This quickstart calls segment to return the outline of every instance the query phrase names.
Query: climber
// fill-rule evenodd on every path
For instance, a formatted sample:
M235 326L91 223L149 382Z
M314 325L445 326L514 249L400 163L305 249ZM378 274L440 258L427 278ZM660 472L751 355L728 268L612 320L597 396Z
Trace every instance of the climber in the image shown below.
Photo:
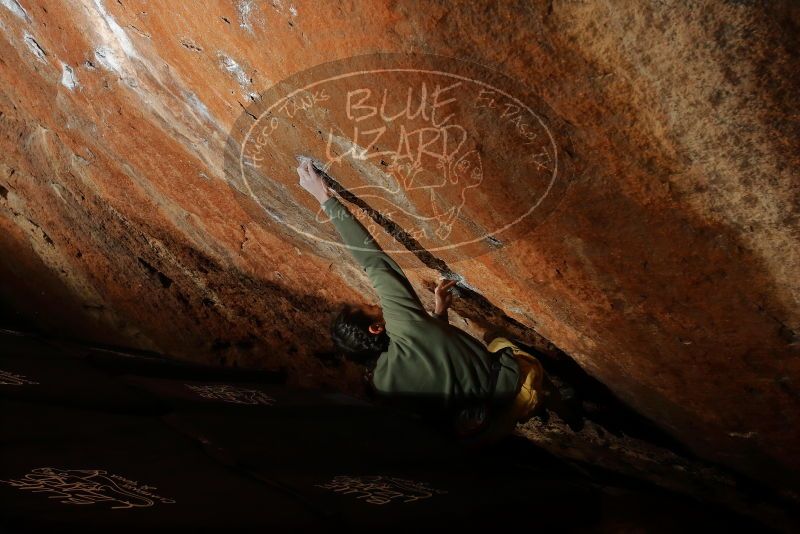
M299 184L317 200L340 234L346 246L365 271L379 296L381 306L346 306L335 319L332 326L333 341L352 360L368 368L367 377L376 395L427 414L435 412L452 421L459 436L486 434L502 435L511 431L516 422L529 418L542 399L543 370L538 360L520 349L505 337L495 337L486 346L465 332L449 324L447 316L452 297L450 291L456 281L441 281L436 288L433 315L428 314L399 265L379 247L369 233L334 195L310 159L298 158L301 162L297 169Z

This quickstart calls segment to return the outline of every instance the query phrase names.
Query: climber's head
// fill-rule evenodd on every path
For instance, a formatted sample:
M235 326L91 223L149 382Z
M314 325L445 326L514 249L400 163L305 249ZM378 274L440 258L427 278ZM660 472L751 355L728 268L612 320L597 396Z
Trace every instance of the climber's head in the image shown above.
M389 339L385 329L385 325L380 307L365 305L359 306L347 305L341 310L332 323L332 337L336 346L344 352L347 358L358 363L365 364L369 363L388 349Z

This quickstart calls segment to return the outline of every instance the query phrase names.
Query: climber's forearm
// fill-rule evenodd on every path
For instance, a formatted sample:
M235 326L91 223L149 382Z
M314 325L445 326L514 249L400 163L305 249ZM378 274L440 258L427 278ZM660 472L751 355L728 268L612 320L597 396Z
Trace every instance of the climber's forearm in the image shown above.
M348 249L362 267L366 268L377 260L389 258L382 249L378 246L373 237L367 230L336 197L331 196L322 205L324 211L330 218Z
M391 336L398 321L409 320L417 320L427 315L410 283L397 263L377 245L373 238L364 226L354 218L347 208L334 197L323 203L323 208L332 221L347 247L358 263L363 267L380 299L387 330Z
M300 163L297 170L300 178L300 185L319 202L324 211L328 215L350 251L358 262L365 268L372 266L385 260L392 261L380 248L367 230L359 221L354 218L348 209L341 204L331 191L319 171L314 166L310 159L304 157Z
M387 330L390 336L400 331L402 322L418 320L426 316L426 312L408 280L399 265L381 249L367 230L331 193L322 177L307 158L299 164L297 171L300 178L300 185L317 199L325 212L330 218L350 252L367 274L380 299Z

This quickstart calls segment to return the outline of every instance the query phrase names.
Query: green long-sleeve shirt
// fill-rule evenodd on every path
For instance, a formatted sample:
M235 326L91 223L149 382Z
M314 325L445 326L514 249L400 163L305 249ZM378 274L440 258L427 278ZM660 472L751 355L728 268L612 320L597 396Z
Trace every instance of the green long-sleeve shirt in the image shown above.
M387 333L390 341L388 350L379 356L373 374L373 384L378 394L436 405L441 408L453 408L472 401L504 402L511 399L516 391L520 371L512 355L503 353L498 360L501 366L493 399L488 398L491 385L490 355L483 344L463 331L427 313L404 273L394 260L381 250L369 233L336 198L332 197L323 204L323 209L331 219L351 253L364 269L379 296Z

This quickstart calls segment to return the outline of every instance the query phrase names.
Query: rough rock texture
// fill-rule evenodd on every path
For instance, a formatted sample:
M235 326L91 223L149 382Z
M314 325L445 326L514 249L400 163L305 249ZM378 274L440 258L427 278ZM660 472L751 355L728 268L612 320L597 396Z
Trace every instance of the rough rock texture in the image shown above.
M485 254L450 258L448 266L477 292L456 307L463 325L480 313L507 314L522 336L547 338L622 399L705 458L773 485L798 485L800 431L800 247L798 243L798 43L800 15L796 2L467 2L456 4L289 1L190 2L1 0L0 9L0 293L54 332L160 351L196 361L287 368L295 383L358 389L358 369L325 366L327 320L340 302L374 298L359 271L341 252L256 223L226 179L222 157L229 132L254 95L294 73L326 61L373 52L418 52L468 59L506 73L531 89L567 163L560 203L529 233ZM407 271L427 303L437 270L409 260ZM489 195L486 211L529 189L522 177ZM274 179L289 188L294 179L289 168L277 171ZM286 189L304 207L309 201L297 187Z

